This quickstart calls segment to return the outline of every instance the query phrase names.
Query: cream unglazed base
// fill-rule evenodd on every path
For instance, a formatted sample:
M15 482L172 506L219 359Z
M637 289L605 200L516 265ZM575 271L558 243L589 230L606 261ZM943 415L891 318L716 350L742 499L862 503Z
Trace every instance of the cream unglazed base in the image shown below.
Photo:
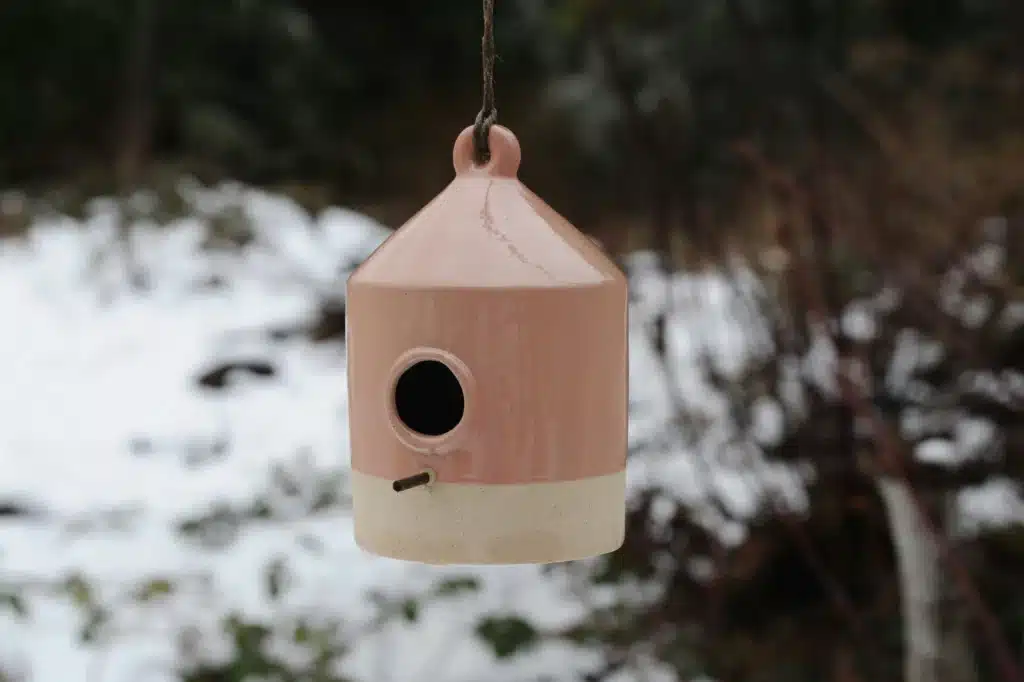
M357 545L378 555L433 564L492 564L551 563L578 559L614 551L623 541L625 519L624 472L571 481L504 484L436 483L395 494L392 480L352 471L351 478Z

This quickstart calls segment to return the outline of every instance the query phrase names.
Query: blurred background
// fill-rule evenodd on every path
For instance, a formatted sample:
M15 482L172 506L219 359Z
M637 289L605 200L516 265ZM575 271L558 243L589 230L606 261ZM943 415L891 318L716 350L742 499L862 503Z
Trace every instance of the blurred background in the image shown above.
M498 0L495 18L498 121L516 131L523 148L522 180L617 258L630 278L631 406L628 531L623 549L603 558L544 567L433 568L368 557L354 547L347 494L348 447L344 363L344 282L354 267L451 179L451 144L480 108L481 6L476 0L314 2L301 0L13 0L0 5L0 675L2 682L673 682L1024 682L1024 3L1011 0Z

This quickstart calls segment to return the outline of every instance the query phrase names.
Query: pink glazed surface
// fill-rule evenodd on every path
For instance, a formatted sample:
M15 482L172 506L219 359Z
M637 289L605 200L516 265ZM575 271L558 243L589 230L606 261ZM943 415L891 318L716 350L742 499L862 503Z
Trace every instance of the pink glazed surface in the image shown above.
M397 479L429 466L441 482L507 483L571 480L617 472L625 467L627 429L625 299L613 286L584 291L456 292L409 292L396 301L394 292L370 289L350 296L349 305L353 317L387 306L392 314L375 322L362 320L349 333L352 467L361 473ZM398 371L416 358L444 360L460 379L466 399L466 411L457 429L439 438L424 438L405 429L394 413L391 388ZM410 336L416 337L416 346L404 340ZM402 326L417 333L403 334Z
M462 131L452 154L457 177L443 192L380 247L349 279L347 300L350 422L353 470L393 480L430 467L441 482L514 483L574 480L619 472L625 468L627 429L627 288L624 276L599 248L528 189L516 177L520 159L519 144L509 130L494 125L490 133L491 162L484 166L473 165L471 127ZM467 401L461 424L446 435L431 439L407 430L395 416L392 399L395 377L415 359L441 359L459 378Z

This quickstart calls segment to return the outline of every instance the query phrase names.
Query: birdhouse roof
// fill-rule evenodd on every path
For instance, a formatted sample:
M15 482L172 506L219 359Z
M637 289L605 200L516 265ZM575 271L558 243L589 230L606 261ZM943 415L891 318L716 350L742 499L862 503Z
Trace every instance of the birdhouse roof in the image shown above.
M623 279L622 272L591 239L584 235L516 178L519 156L518 144L510 132L496 125L490 132L492 159L487 166L477 167L470 161L471 127L464 131L455 144L456 177L441 193L382 244L352 275L353 282L396 287L439 288L556 288L599 285Z

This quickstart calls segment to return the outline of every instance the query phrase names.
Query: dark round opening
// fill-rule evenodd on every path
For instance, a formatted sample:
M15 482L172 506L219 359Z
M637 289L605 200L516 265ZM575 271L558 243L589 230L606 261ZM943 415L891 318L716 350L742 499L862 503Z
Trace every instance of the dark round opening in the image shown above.
M465 407L465 399L458 377L443 363L436 360L424 360L413 364L401 374L395 386L394 403L398 417L409 429L425 436L440 436L454 429L462 419Z

